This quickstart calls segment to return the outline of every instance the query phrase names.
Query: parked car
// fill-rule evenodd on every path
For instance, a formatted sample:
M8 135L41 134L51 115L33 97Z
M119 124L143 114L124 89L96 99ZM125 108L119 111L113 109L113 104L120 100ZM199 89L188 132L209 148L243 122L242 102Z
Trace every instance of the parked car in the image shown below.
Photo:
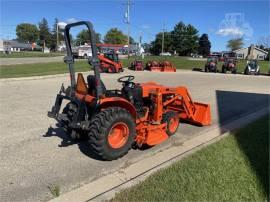
M167 52L160 53L160 56L171 56L172 54L168 52Z

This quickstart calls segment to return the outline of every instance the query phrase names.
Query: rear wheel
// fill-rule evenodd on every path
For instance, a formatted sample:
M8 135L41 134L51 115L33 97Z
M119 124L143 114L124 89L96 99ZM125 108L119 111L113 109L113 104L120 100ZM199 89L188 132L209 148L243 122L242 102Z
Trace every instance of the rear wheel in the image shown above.
M174 135L176 132L179 126L179 117L178 113L171 111L168 112L164 114L162 119L162 123L167 123L166 129L166 133L170 136Z
M76 140L84 138L84 136L77 131L74 130L69 127L69 125L72 121L73 120L73 116L76 114L77 110L77 105L71 102L64 107L62 114L63 114L67 117L66 118L63 122L65 131L72 139Z
M99 157L104 160L113 160L123 156L127 153L133 144L136 133L136 129L135 122L133 118L129 112L124 109L115 107L111 107L104 110L97 114L93 119L91 123L89 134L88 133L90 146L94 153Z

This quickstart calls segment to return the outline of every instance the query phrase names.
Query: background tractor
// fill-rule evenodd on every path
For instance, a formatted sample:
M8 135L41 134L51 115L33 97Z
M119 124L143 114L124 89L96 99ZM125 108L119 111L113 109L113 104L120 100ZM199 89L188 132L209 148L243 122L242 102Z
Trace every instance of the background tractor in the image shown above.
M112 73L116 73L123 72L124 70L122 64L119 60L118 55L115 51L111 51L109 52L100 54L99 56L98 54L98 58L100 62L100 70L101 72Z
M144 69L143 61L141 60L134 60L131 64L129 68L130 69L136 71L143 71Z
M218 68L217 70L217 57L209 57L208 56L207 61L205 65L205 72L217 72Z
M246 68L245 66L244 74L248 75L250 74L259 75L260 73L260 67L257 60L249 60L251 61L247 61Z
M236 59L234 58L226 58L222 67L222 73L226 73L227 71L231 71L231 73L236 74L237 72L236 63Z
M135 77L131 75L121 77L117 80L122 84L122 89L107 90L100 77L100 62L98 59L97 49L95 39L95 33L90 22L82 21L66 25L64 32L67 54L64 60L68 65L70 73L71 85L65 89L63 85L57 95L55 103L50 112L48 112L48 116L57 120L73 138L80 138L87 133L89 141L89 149L97 156L101 159L108 160L114 160L126 154L132 146L141 147L144 145L154 146L168 139L171 135L175 134L181 120L199 126L210 125L211 121L210 105L193 101L186 87L182 86L173 87L163 86L154 82L138 83L134 82ZM86 25L89 31L93 57L89 58L94 69L94 75L87 76L87 83L80 72L75 79L74 62L70 40L70 28L83 25ZM69 101L60 114L63 100Z
M146 64L145 69L149 71L158 72L176 72L176 68L175 67L171 62L167 61L158 62L156 61L148 61Z

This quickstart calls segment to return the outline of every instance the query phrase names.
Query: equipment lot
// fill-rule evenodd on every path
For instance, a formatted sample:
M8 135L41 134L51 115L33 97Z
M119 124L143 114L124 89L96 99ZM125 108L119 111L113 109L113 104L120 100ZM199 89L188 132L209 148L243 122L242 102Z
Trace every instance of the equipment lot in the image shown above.
M47 117L47 113L55 99L55 95L63 81L66 85L68 81L68 74L41 79L19 80L0 80L1 103L0 118L2 132L0 142L0 201L46 201L52 197L47 186L54 185L60 186L61 192L66 192L108 173L139 160L152 153L169 146L179 144L185 140L195 136L210 127L203 128L184 124L180 125L177 134L161 145L145 150L131 150L129 154L118 160L110 162L103 162L95 159L87 149L87 142L71 142L61 129L54 126L55 122ZM119 76L131 74L135 76L135 82L155 81L165 85L175 86L180 85L187 86L194 100L201 102L210 103L212 115L213 125L220 125L251 112L258 110L269 105L269 77L259 76L230 75L183 71L172 73L135 72L127 70L119 74L102 74L102 79L109 90L121 86L116 80ZM54 129L47 131L51 125Z

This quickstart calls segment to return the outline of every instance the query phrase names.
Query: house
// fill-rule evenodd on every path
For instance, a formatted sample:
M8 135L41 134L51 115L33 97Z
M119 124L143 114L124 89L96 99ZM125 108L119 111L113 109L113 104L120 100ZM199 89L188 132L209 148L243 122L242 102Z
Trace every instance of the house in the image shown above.
M249 46L251 47L243 48L239 49L234 51L236 55L237 59L250 59L265 60L266 56L267 58L268 52L261 49L253 45Z
M12 52L29 51L31 51L33 47L33 44L29 43L25 43L19 42L15 40L1 40L0 43L0 51L3 52L7 50L7 49L11 51ZM35 50L41 50L42 48L40 46L36 45L34 47Z

